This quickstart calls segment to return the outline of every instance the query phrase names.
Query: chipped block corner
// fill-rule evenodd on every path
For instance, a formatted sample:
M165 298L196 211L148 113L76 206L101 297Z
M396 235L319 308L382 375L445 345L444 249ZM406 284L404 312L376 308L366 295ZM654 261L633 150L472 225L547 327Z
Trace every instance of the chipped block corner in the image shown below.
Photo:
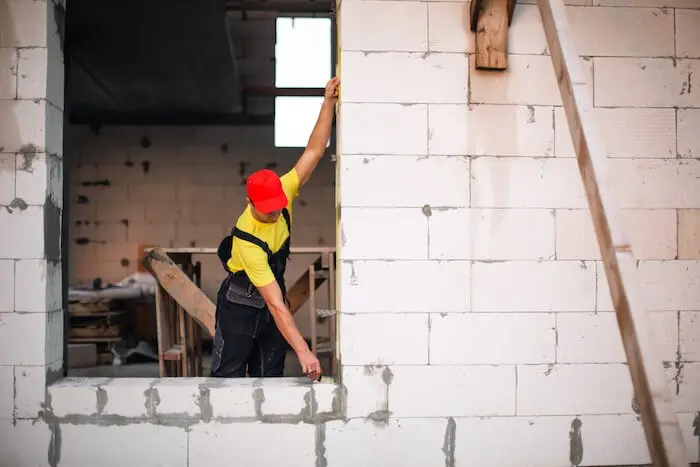
M340 285L342 384L307 384L296 381L73 379L61 377L63 334L61 228L63 168L63 54L56 36L54 3L48 0L0 0L0 465L17 467L148 466L268 465L313 466L598 466L648 464L649 456L551 62L535 1L519 1L511 28L509 69L497 74L473 69L473 37L466 28L467 2L345 0L339 12L342 92L339 123ZM700 11L694 0L571 1L567 13L588 82L607 157L638 263L639 276L683 434L689 462L700 462L700 133L700 96L695 81L700 65Z

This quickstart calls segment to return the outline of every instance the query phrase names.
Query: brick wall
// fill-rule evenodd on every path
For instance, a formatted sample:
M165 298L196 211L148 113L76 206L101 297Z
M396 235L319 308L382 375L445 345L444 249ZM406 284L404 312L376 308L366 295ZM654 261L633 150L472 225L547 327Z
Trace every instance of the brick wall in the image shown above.
M272 127L102 127L97 132L84 125L67 128L67 146L71 151L69 216L70 220L70 284L88 283L98 276L105 281L117 281L136 271L139 245L154 244L166 247L216 247L245 207L245 178L256 170L269 167L281 175L292 167L304 148L274 148ZM335 246L335 165L330 156L325 157L301 192L294 206L293 246ZM197 255L192 259L201 261L203 266L203 289L213 300L224 273L215 255ZM295 255L288 268L287 281L291 285L314 259L309 255ZM308 324L305 307L297 317L300 327ZM327 288L321 287L319 307L326 306Z
M403 456L436 466L447 458L447 465L579 465L576 435L582 433L583 465L643 463L648 460L627 366L548 49L536 5L518 4L510 36L509 69L503 73L474 70L473 35L467 31L468 3L453 2L346 1L341 12L343 100L341 118L342 294L341 346L349 408L358 408L356 415L382 410L396 439L419 439L440 418L446 450L439 451L443 438L433 440L429 457L424 443L405 443ZM700 66L700 13L695 2L664 2L680 8L653 8L654 1L613 2L616 7L594 6L584 1L567 8L610 166L638 264L641 291L648 306L691 458L697 460L697 412L700 408L700 254L700 159L700 137L695 129L700 120L700 93L694 93L694 73ZM348 422L353 444L370 439L378 428L360 420ZM354 452L353 463L370 464L379 451L395 457L392 447L379 446ZM364 403L370 389L378 394L387 389L381 403ZM359 192L359 183L379 189ZM362 365L380 365L375 375Z

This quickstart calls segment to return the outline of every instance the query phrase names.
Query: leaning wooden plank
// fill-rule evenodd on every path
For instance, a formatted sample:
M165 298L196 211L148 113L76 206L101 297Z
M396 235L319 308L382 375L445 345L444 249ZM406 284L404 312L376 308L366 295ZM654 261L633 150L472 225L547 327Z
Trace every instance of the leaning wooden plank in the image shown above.
M143 260L144 267L149 271L168 294L203 327L213 336L215 320L215 306L209 298L185 274L161 249L156 247L150 250Z
M563 103L601 254L637 401L639 406L650 455L653 465L663 467L688 465L682 436L653 330L641 299L635 262L630 244L621 227L620 214L614 191L614 183L590 106L590 96L569 26L563 0L538 0L540 13Z

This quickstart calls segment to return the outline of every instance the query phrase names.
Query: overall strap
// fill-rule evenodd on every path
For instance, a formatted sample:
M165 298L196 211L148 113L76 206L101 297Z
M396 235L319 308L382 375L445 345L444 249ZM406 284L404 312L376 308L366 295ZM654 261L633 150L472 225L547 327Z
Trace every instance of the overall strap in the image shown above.
M282 214L286 222L290 236L291 236L291 221L290 214L287 208L285 207L282 212Z
M268 257L274 255L269 248L268 244L257 237L247 232L241 230L236 227L235 226L232 230L231 236L236 237L254 244L264 250ZM283 208L282 214L287 224L288 229L291 236L291 220L289 212L287 208Z
M260 247L268 256L268 257L273 255L267 243L247 232L241 230L236 227L235 226L232 232L232 236L236 237L254 244Z

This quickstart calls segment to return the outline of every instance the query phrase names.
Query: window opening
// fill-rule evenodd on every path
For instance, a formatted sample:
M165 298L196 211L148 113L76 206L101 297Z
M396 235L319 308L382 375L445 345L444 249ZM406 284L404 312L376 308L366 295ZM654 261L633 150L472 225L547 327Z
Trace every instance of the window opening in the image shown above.
M332 24L330 18L313 18L281 17L276 20L275 69L275 85L276 89L315 88L322 90L331 77L332 69L332 51L331 42ZM276 147L305 147L316 120L320 106L323 100L322 96L298 95L275 96L274 143Z

